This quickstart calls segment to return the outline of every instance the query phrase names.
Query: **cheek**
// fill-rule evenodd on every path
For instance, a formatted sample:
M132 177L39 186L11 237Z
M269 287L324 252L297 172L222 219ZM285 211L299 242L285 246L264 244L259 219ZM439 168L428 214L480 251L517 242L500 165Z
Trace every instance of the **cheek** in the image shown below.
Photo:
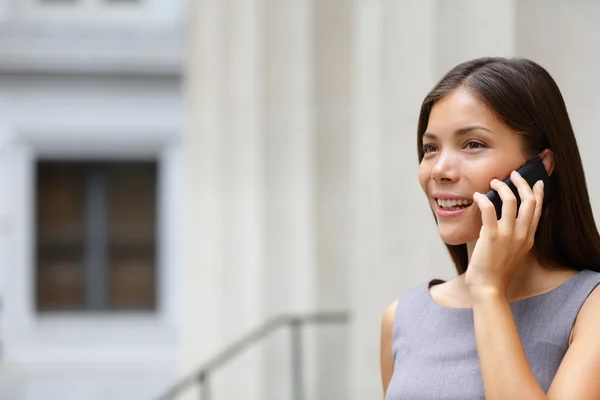
M429 168L423 164L421 164L420 168L419 166L418 177L419 183L423 191L427 192L427 187L429 180L431 176L431 172Z
M483 194L487 193L490 189L490 183L493 178L499 178L500 175L496 174L497 170L492 168L487 167L475 168L468 171L464 171L465 175L469 177L470 185L473 192L477 191Z
M469 176L474 189L484 193L490 190L490 181L495 178L501 181L507 178L513 170L518 168L526 161L525 158L517 152L513 156L510 152L508 156L501 157L499 156L490 158L485 164L475 165L469 166L469 170L464 172Z

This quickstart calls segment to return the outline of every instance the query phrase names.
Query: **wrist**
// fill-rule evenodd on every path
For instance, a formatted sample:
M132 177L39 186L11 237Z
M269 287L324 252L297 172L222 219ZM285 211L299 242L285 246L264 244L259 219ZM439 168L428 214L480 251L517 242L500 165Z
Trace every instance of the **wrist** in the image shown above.
M473 302L483 302L492 300L507 301L506 291L501 290L499 287L493 286L473 286L469 287L469 291L471 298Z

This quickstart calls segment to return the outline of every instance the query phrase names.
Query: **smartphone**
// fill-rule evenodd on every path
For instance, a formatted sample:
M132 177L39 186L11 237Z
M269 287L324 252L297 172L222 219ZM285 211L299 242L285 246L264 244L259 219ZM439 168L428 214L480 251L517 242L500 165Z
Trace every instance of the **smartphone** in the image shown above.
M542 180L544 183L544 194L543 207L553 199L553 190L551 186L551 182L542 161L540 157L534 157L516 170L528 183L531 188L537 181ZM497 219L501 219L502 209L502 202L499 193L492 189L486 195L494 205L496 211ZM512 182L509 176L503 181L513 192L517 200L517 214L521 203L517 188Z

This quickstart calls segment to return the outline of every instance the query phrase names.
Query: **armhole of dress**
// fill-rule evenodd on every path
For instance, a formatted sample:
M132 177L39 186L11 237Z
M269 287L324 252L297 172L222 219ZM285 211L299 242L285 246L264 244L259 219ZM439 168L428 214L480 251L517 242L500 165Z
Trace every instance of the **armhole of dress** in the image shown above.
M392 324L392 357L394 365L396 364L396 357L398 348L397 347L397 339L399 334L398 329L399 324L398 323L398 316L400 304L402 297L401 295L396 302L396 306L394 312L394 316Z
M583 306L586 302L589 297L592 293L600 284L600 278L598 278L587 292L578 306L570 327L567 348L570 347L576 323L581 310Z

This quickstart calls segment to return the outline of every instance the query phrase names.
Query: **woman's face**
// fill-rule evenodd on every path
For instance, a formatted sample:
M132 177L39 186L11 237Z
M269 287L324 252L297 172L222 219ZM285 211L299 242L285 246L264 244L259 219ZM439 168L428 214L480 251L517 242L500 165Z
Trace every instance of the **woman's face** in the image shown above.
M491 111L464 88L460 88L443 97L433 106L423 139L424 157L419 168L419 181L437 218L440 235L445 243L455 245L471 242L478 238L481 227L481 217L479 209L472 199L474 192L487 193L490 189L489 183L494 178L504 180L510 173L526 162L521 145L521 139L518 133L500 122Z

